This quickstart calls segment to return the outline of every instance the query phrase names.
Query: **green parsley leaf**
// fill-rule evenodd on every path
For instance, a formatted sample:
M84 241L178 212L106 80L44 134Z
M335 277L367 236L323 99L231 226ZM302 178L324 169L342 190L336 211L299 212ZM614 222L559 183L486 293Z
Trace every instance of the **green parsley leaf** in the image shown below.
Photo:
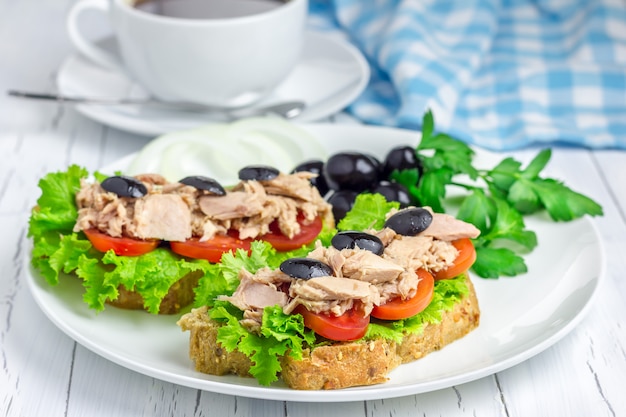
M537 245L537 236L533 231L527 230L522 217L545 209L554 221L568 221L587 215L595 216L603 214L602 207L589 198L566 187L562 182L548 178L542 178L541 174L551 159L552 151L548 149L541 150L524 169L522 163L509 156L490 169L479 169L473 166L474 153L468 145L443 133L436 133L433 113L429 111L423 116L422 129L422 140L414 149L424 168L420 178L406 173L396 173L391 179L406 185L412 195L422 206L430 206L435 212L445 212L447 207L457 205L457 218L471 223L480 229L481 235L474 241L478 258L473 269L478 275L486 277L509 276L526 271L526 266L520 254L534 249ZM447 192L450 186L456 186L468 191L464 196L448 199ZM498 259L498 255L503 257L502 261Z
M546 209L552 219L556 221L570 221L581 217L586 214L597 216L603 215L603 211L601 206L591 199L566 187L563 183L553 179L536 179L530 186Z
M551 157L551 149L544 149L536 155L526 168L522 172L522 177L528 179L532 180L538 178L540 173L545 167L549 161Z
M523 214L530 214L539 210L542 206L541 202L533 187L533 181L521 178L514 182L513 182L509 190L508 200L516 210Z
M473 271L482 278L497 278L501 276L515 276L527 272L527 267L522 257L516 254L512 249L504 248L476 247L477 259L473 266Z
M436 212L445 212L443 201L446 196L446 186L451 183L454 172L448 168L443 167L432 171L425 171L422 177L419 189L418 198L422 205L431 207Z
M491 228L495 221L497 213L497 205L493 198L487 196L482 189L474 188L463 200L457 213L457 218L464 221L475 225L480 230L482 235L486 234Z

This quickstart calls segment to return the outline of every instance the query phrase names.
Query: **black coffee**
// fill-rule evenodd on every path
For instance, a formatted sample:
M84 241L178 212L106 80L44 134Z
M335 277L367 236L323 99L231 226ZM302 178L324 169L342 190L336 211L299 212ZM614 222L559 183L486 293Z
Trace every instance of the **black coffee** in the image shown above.
M285 3L286 0L138 0L134 7L148 13L170 17L190 19L218 19L238 17L252 15L262 13L278 7Z

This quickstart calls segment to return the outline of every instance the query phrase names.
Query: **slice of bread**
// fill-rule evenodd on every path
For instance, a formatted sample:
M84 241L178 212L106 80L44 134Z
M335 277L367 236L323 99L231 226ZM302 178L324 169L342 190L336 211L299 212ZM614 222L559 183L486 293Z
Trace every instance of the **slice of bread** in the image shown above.
M164 314L168 315L178 313L183 308L192 303L194 298L194 289L198 284L199 279L202 275L201 271L194 271L187 274L173 284L166 295L162 300L159 307L159 314ZM145 309L143 297L136 291L129 290L121 284L118 288L118 297L114 300L107 300L106 303L122 309L137 310Z
M335 389L382 383L388 379L387 374L398 365L419 359L464 336L479 325L480 313L479 307L474 288L468 276L467 281L469 293L449 311L443 313L441 322L437 324L427 324L421 333L406 335L400 344L386 339L363 340L352 342L339 342L305 350L302 360L295 360L287 355L282 358L282 379L291 388L302 390ZM223 375L231 373L242 376L250 376L248 372L252 364L249 358L238 351L228 352L217 341L217 332L221 324L211 320L205 307L193 310L181 318L177 324L185 331L190 331L189 357L193 360L197 371L214 375Z

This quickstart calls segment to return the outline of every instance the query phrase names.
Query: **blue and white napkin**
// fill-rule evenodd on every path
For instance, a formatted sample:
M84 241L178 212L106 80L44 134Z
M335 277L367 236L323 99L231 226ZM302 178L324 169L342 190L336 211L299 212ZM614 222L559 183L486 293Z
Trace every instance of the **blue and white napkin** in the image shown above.
M593 148L626 148L626 1L620 0L310 0L310 26L315 29L340 31L365 54L371 65L372 77L367 89L347 110L365 123L420 129L423 114L429 109L433 111L436 128L468 142L494 150L509 150L537 144L568 144Z

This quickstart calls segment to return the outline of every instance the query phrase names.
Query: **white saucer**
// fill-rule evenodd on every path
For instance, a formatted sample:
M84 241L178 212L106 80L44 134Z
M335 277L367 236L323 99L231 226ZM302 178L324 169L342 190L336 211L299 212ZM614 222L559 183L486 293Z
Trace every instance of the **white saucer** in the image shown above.
M302 58L294 70L277 89L258 106L273 102L287 100L301 100L307 102L307 108L293 121L308 122L322 119L342 110L354 100L364 89L369 79L369 66L360 51L348 43L335 37L315 32L307 32ZM211 114L168 110L138 106L127 106L77 105L76 109L86 116L101 123L138 134L149 135L160 135L168 132L192 128L212 122ZM101 98L144 97L148 95L143 88L130 80L127 75L103 69L79 55L75 54L67 58L62 64L57 77L57 88L59 94ZM115 49L113 38L106 38L102 43L110 48Z

